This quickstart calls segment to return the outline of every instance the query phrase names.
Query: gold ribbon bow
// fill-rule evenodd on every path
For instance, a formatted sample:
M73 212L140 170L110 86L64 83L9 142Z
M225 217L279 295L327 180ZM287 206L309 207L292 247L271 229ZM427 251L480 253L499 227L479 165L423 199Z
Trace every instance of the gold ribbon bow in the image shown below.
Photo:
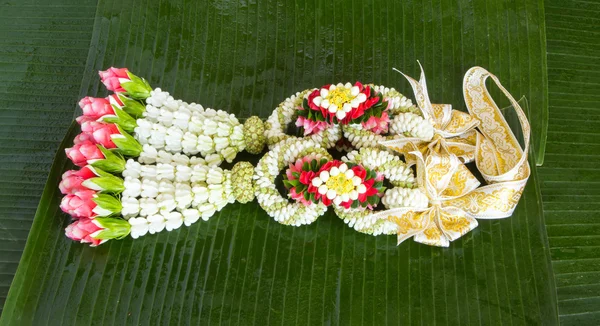
M477 167L488 185L479 187L479 182L457 156L452 153L448 146L443 146L425 156L418 149L406 154L407 159L416 163L419 186L429 197L429 207L422 209L406 207L392 209L372 214L370 218L390 220L398 226L398 244L411 237L418 242L430 245L447 247L449 243L475 228L478 224L476 219L495 219L509 217L513 212L520 198L530 173L527 157L530 135L530 126L523 111L517 102L500 83L496 77L481 67L473 67L466 74L464 80L464 94L467 107L473 119L477 121L480 132L476 132L475 159ZM485 81L489 76L508 98L516 111L523 131L525 146L523 150L485 87ZM423 75L420 82L425 85Z
M418 82L412 78L397 70L408 80L412 87L414 92L417 104L423 114L424 118L432 123L434 130L434 137L429 139L413 137L405 137L380 142L383 145L404 154L410 152L417 148L425 155L433 151L437 151L442 147L459 157L464 163L474 161L475 151L476 135L474 129L479 122L468 114L457 110L453 110L451 105L447 104L432 104L429 98L427 88L424 72L422 67L419 62L421 70L420 80Z

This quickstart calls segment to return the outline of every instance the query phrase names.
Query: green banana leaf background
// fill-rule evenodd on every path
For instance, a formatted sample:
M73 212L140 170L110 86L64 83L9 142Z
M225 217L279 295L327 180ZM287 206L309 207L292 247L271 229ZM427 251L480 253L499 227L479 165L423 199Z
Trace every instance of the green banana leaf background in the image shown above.
M1 325L168 324L493 324L593 325L600 323L600 223L597 215L599 136L600 36L599 1L526 0L288 1L97 0L9 1L0 4L0 279L0 303L5 300L0 321ZM256 203L232 204L210 220L176 231L116 241L92 249L63 237L68 218L60 210L58 184L61 174L71 166L63 152L78 131L73 122L79 97L107 95L96 72L111 66L124 66L181 99L232 112L242 119L255 114L265 119L278 103L297 91L333 82L358 80L391 86L412 97L409 86L392 66L417 78L419 60L425 69L431 100L463 110L462 78L467 69L478 64L496 75L516 98L527 97L533 140L530 162L533 172L515 215L505 220L480 221L479 227L444 249L407 242L397 247L395 237L371 237L354 232L331 212L309 226L297 228L276 224ZM501 107L508 103L495 91L491 92ZM516 126L514 117L507 111L508 119Z

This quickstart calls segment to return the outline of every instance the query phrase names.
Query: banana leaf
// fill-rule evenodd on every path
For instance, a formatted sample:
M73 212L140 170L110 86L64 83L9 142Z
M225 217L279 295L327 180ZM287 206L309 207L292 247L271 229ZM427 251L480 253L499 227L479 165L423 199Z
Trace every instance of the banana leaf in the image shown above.
M82 74L86 65L96 9L96 2L92 0L64 1L59 3L47 1L35 4L18 1L3 1L0 5L0 303L0 310L4 303L12 280L21 257L44 186L56 152L71 122L74 108L79 96Z
M600 100L597 90L600 83L600 54L600 42L598 36L598 13L600 9L600 2L546 1L545 9L547 32L550 116L546 159L543 168L539 170L546 222L557 289L561 325L596 325L600 323L600 239L598 205L597 199L600 194L598 183L598 156L600 145L598 111Z
M68 219L59 209L58 181L62 172L70 167L63 153L78 129L73 125L57 152L0 323L5 324L172 324L223 323L246 324L390 323L497 324L557 324L557 306L534 158L532 154L533 174L513 218L480 222L480 227L453 243L449 249L433 248L410 242L397 247L395 237L371 237L354 232L330 212L313 225L297 228L280 225L265 214L256 203L230 205L207 223L133 240L112 241L95 249L67 240L62 233ZM480 65L495 73L515 96L527 95L532 106L530 119L534 125L535 153L541 161L546 117L544 25L542 3L537 1L472 2L468 1L398 2L375 1L291 2L223 2L167 1L99 1L79 95L105 95L95 71L111 66L125 66L179 98L234 112L238 117L267 116L278 103L296 91L336 81L363 81L392 86L410 95L408 85L390 69L394 67L417 76L417 59L425 66L432 100L462 109L462 74L473 65Z

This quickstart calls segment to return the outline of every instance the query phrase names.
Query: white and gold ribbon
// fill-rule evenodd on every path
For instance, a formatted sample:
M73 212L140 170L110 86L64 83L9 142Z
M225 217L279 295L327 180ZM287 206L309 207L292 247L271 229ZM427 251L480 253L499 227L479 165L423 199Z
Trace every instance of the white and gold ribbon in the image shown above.
M438 140L435 148L431 147L425 155L415 148L406 154L406 159L416 164L419 185L429 198L429 207L424 209L404 208L397 208L372 214L371 219L388 219L398 226L398 244L412 236L416 242L437 246L448 246L449 242L458 238L475 228L478 224L476 219L496 219L508 217L512 214L520 198L530 173L527 157L530 137L530 127L524 112L517 102L500 83L496 77L481 67L473 67L466 74L464 80L464 96L471 118L464 121L474 120L460 130L467 130L478 124L479 132L473 130L476 140L474 151L475 164L488 185L479 187L480 183L451 148L447 141ZM489 95L484 82L489 76L508 98L516 111L523 131L525 147L522 149L496 104ZM421 75L420 87L416 87L417 101L427 106L428 99L425 87L425 77ZM442 109L441 117L451 117L456 114L447 109ZM441 125L446 131L449 125Z
M458 157L464 162L470 162L474 160L475 152L476 135L474 130L479 122L470 115L457 110L453 110L451 105L447 104L432 104L429 98L425 76L423 69L419 63L421 70L420 80L418 81L397 70L408 80L413 89L417 104L423 115L423 117L432 123L434 129L434 133L433 137L428 139L413 137L405 137L379 142L383 145L401 153L406 154L412 151L416 148L426 155L431 151L437 151L440 147L444 147Z

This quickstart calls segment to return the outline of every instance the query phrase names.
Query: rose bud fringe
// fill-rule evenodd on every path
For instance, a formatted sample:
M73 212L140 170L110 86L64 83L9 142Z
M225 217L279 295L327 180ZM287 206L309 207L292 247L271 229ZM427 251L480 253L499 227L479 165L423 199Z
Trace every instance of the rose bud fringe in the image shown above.
M94 167L102 169L104 171L112 173L121 173L125 167L125 160L121 154L107 149L101 145L98 145L88 140L84 140L74 145L73 147L65 149L66 155L75 165L80 166L90 165ZM81 134L76 137L76 139L81 137L81 135L88 135L86 134Z
M107 88L107 89L116 93L123 93L135 99L143 100L150 96L151 87L146 80L135 75L129 72L127 68L116 68L112 67L104 71L98 71L102 82Z
M94 190L100 192L104 192L118 194L124 190L123 180L99 169L91 166L86 166L79 170L69 170L63 174L59 187L62 194L73 194L83 190Z
M60 207L66 213L70 215L74 218L94 218L97 216L110 216L118 214L121 212L122 206L120 201L111 195L103 194L93 190L81 190L74 193L68 194L62 199Z
M138 157L142 150L141 144L125 131L117 124L97 122L98 121L86 121L81 126L82 132L85 133L90 134L95 142L108 149L116 149L124 155Z
M80 219L73 222L73 223L66 227L65 232L66 236L71 239L83 243L88 243L93 247L97 246L111 239L122 239L130 233L130 224L125 220L113 218L98 218L94 219Z

